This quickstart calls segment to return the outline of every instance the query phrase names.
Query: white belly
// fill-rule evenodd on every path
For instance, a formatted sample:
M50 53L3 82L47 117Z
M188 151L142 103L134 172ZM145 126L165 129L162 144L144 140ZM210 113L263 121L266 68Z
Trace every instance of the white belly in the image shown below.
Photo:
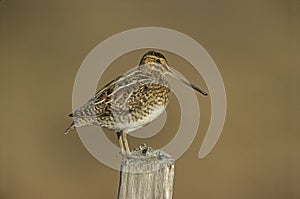
M146 116L136 121L127 122L123 123L117 123L114 125L116 129L122 130L127 133L129 133L142 127L148 124L157 118L164 112L165 108L164 106L160 106L156 107Z

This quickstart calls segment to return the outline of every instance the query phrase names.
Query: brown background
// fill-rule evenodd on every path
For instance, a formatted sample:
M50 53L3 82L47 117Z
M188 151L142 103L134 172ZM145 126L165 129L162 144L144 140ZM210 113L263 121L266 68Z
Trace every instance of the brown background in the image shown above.
M203 119L196 138L190 148L176 163L174 198L223 198L279 198L300 198L300 193L299 118L299 85L300 69L299 65L300 1L296 0L210 1L121 0L115 1L76 1L0 0L0 86L1 90L0 135L0 199L50 198L66 199L116 198L119 178L118 172L105 166L92 157L84 147L75 132L66 136L62 133L71 120L65 116L71 111L71 94L76 73L82 61L95 46L108 37L125 30L137 27L150 26L166 27L185 33L199 42L210 54L218 66L224 80L227 93L228 107L226 123L221 137L214 149L205 159L198 160L198 152L208 125L210 114L210 100L198 95ZM161 147L171 140L179 121L178 104L174 96L168 110L170 116L165 127L161 133L147 140L130 138L132 147L144 142L155 147ZM130 53L115 61L100 81L100 86L137 64L140 57L145 51L141 50ZM165 53L169 62L196 84L206 89L204 82L190 65L176 56L169 53ZM106 133L115 142L115 136L106 131Z

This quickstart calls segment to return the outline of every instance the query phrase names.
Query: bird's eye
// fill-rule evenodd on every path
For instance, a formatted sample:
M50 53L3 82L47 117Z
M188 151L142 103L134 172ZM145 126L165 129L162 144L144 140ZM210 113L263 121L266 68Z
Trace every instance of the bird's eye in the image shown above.
M158 63L161 63L160 59L156 59L157 64Z

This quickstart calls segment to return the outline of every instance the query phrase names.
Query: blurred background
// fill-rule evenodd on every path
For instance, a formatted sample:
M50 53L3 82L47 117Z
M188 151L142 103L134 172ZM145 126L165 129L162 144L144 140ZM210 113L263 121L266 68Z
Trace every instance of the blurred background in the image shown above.
M201 44L211 56L217 65L223 78L227 94L227 118L221 137L212 152L204 159L198 159L198 153L207 129L210 117L210 99L197 95L201 109L201 120L198 133L193 143L183 156L176 161L176 169L173 199L188 198L205 198L216 199L231 198L250 199L254 198L291 199L300 198L300 141L299 128L300 42L300 0L264 0L242 1L235 0L223 1L217 0L207 1L152 0L72 1L0 0L0 87L1 91L0 138L0 199L16 199L43 198L48 199L117 198L119 175L118 171L108 168L90 155L81 142L75 130L67 136L62 133L71 121L66 115L72 110L72 89L76 74L83 60L92 49L102 41L115 34L133 28L151 26L170 28L188 35ZM176 99L173 95L167 111L169 116L166 124L160 133L148 139L129 138L132 146L137 146L143 142L157 148L164 146L173 138L179 123L180 110ZM131 52L119 58L105 71L105 75L99 81L99 87L137 64L146 49ZM203 80L185 60L173 54L162 51L172 65L192 82L206 90L206 86ZM105 134L116 144L116 136L106 130Z

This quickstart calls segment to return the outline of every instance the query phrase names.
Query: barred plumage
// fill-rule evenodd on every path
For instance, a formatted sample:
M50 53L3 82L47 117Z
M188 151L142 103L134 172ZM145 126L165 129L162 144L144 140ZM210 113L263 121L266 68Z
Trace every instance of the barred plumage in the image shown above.
M107 84L100 90L84 105L70 114L74 121L71 125L64 133L68 133L70 129L89 125L98 125L117 132L122 151L124 148L129 154L129 148L126 137L126 134L142 127L148 124L162 114L168 104L170 91L167 75L171 75L180 78L169 69L166 58L160 53L153 51L148 51L142 58L139 66L135 69L115 79ZM184 83L194 87L194 86L180 79ZM199 89L202 93L206 94L206 93Z

